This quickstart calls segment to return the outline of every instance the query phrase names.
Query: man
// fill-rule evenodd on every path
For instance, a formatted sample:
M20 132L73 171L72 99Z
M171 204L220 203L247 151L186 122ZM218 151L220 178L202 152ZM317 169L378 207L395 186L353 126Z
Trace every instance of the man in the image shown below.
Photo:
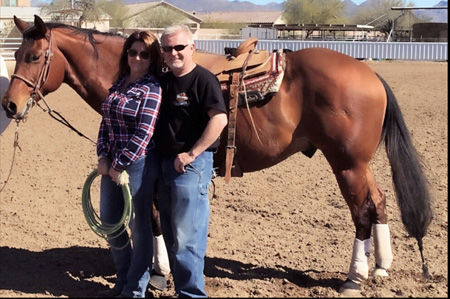
M168 249L171 269L174 281L176 294L180 297L206 297L204 278L203 274L206 251L209 219L209 199L208 192L213 173L213 154L219 144L219 137L227 122L227 109L218 80L213 74L193 61L193 56L195 49L192 32L186 25L177 25L166 28L161 37L164 60L170 71L165 74L162 80L163 96L161 111L156 131L156 145L161 155L161 174L158 189L158 198L163 235Z

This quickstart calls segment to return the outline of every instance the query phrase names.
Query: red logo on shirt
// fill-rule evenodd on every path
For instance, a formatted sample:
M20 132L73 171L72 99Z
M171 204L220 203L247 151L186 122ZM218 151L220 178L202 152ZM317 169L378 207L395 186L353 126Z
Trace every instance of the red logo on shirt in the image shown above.
M187 106L189 102L188 101L189 98L188 97L186 94L186 93L183 92L178 94L177 95L176 99L178 103L175 105L180 106Z

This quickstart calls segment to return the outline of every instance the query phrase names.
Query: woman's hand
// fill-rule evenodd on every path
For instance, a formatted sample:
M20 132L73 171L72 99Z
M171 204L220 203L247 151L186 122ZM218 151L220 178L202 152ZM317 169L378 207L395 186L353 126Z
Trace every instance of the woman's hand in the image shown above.
M98 162L97 169L98 174L101 175L108 175L109 173L110 166L111 164L110 160L106 157L101 157Z
M110 167L109 170L109 174L113 181L117 183L118 185L121 184L120 176L122 172L119 172L114 169L115 168Z

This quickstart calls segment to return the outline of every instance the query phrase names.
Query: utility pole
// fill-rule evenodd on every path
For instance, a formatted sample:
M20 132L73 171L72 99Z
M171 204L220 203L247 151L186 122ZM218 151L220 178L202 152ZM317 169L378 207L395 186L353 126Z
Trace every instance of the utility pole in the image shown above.
M71 0L71 25L74 26L74 15L73 17L74 11L74 0Z

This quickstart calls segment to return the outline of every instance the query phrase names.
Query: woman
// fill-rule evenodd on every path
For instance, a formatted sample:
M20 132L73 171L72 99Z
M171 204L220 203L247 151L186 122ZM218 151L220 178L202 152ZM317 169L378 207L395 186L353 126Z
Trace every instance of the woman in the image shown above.
M128 174L131 193L133 200L133 206L134 218L130 224L131 230L131 238L126 231L108 237L108 242L111 248L117 275L114 287L101 295L108 297L123 297L144 298L150 277L150 272L152 264L153 246L150 218L154 182L157 177L157 166L151 166L157 163L152 137L158 116L161 100L161 90L158 80L161 74L162 65L161 50L157 39L152 33L145 31L135 31L126 40L120 60L120 75L118 81L110 88L109 93L102 103L101 111L102 117L97 143L98 164L97 169L98 173L102 175L100 191L100 217L103 223L113 224L118 223L123 213L124 205L124 199L122 193L122 187L118 185L124 171Z

